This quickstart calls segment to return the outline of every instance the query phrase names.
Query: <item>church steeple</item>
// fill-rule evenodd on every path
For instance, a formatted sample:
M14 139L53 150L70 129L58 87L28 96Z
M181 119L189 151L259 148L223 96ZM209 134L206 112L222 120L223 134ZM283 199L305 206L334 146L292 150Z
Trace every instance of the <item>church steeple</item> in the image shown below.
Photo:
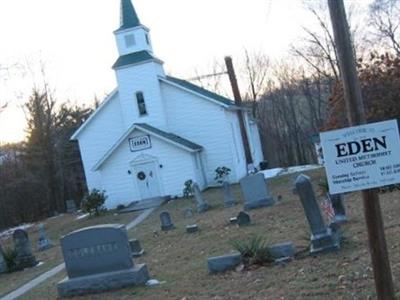
M121 0L120 24L120 28L117 30L122 30L135 27L140 26L140 21L132 4L130 0Z
M131 0L121 0L121 5L120 26L114 33L116 37L117 44L119 55L122 56L143 51L150 53L152 53L152 47L149 34L149 29L141 24L133 5L132 4Z

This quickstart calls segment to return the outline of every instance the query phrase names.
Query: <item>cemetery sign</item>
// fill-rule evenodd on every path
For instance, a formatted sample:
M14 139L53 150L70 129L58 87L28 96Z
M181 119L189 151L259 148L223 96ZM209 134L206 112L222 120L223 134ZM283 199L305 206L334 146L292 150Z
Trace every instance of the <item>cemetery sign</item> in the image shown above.
M325 167L328 181L330 194L334 194L353 191L369 189L392 184L400 183L400 146L399 127L396 119L386 121L373 123L320 133L321 141L325 163Z

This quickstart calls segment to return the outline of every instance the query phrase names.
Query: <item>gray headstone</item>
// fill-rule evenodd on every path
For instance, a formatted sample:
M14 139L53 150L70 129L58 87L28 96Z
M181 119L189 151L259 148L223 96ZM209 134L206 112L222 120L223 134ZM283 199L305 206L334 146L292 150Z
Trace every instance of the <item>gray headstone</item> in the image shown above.
M192 218L193 216L193 212L192 208L188 207L189 208L185 208L184 213L184 217L185 219Z
M130 248L132 253L132 257L138 257L142 255L143 255L144 251L142 248L140 243L139 240L135 239L131 239L129 240Z
M234 254L227 255L221 256L208 258L207 262L209 273L215 273L224 272L226 271L234 268L242 262L242 258L240 253L236 253Z
M229 182L225 181L224 181L222 186L223 188L223 196L225 207L231 207L237 204L236 203L236 202L231 189Z
M244 213L246 212L241 211L236 218L236 223L240 226L247 225L251 223L251 219L249 215L250 214Z
M76 204L74 200L66 200L66 209L67 213L75 213L77 210Z
M169 213L165 211L160 214L161 228L163 231L167 231L173 229L174 227L173 223L172 222L171 217Z
M267 187L264 177L263 173L257 173L259 174L249 175L241 179L240 182L241 189L244 197L245 203L245 207L244 205L245 210L254 209L261 207L270 206L274 204L274 201L272 197L269 193Z
M35 257L32 253L32 249L30 240L26 231L21 229L14 230L13 237L16 254L16 269L20 270L25 268L29 268L34 266L38 264Z
M344 196L342 195L344 194L336 194L332 195L329 195L329 198L331 202L335 215L334 220L335 223L339 224L343 223L347 221L347 218L345 208L343 201Z
M53 247L53 246L52 242L48 239L46 234L45 231L44 226L45 225L41 224L39 226L39 237L37 243L37 247L39 251L43 251Z
M281 243L272 245L267 247L267 250L272 259L274 259L274 260L286 257L291 257L293 258L295 254L295 248L293 243L291 242L287 242L285 243Z
M144 284L149 278L148 270L146 265L134 265L131 255L131 251L125 226L121 224L108 224L89 227L77 230L61 238L61 243L62 251L68 276L69 277L58 283L58 292L61 297L67 297L91 293L97 293L113 289L134 285Z
M198 213L202 213L208 210L210 207L206 201L204 199L202 195L199 187L197 183L194 183L193 186L194 195L197 203L197 209Z
M2 248L0 244L0 274L5 272L7 271L7 267L6 263L4 259L3 249Z
M324 222L322 215L315 196L311 182L309 177L301 173L297 178L295 182L295 185L303 207L307 219L311 230L311 247L310 251L313 255L315 253L336 250L340 249L340 242L338 236L332 232L331 228L327 227Z
M198 232L198 225L196 224L192 224L194 225L187 225L186 228L186 232L189 233L193 233Z

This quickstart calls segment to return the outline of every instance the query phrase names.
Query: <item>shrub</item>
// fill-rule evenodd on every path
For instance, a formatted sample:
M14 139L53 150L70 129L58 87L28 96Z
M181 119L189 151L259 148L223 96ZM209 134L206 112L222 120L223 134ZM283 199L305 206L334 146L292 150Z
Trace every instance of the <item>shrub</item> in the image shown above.
M223 166L215 169L215 176L214 180L218 182L220 184L222 184L226 178L227 177L228 177L231 171L231 169L224 166Z
M82 202L82 208L83 210L91 215L99 216L101 212L106 210L104 206L105 201L107 198L106 194L105 196L105 191L101 191L96 189L93 189L89 195L85 196L85 197Z
M5 248L3 253L4 259L6 263L7 269L8 272L12 272L15 271L16 267L16 261L17 253L15 249L9 248Z
M184 183L183 196L187 198L191 196L193 196L193 180L190 179L190 180L185 181Z
M237 240L231 241L231 245L241 254L243 261L244 265L254 265L252 264L263 265L273 261L268 251L266 246L266 242L260 236L254 236L249 239L245 241Z

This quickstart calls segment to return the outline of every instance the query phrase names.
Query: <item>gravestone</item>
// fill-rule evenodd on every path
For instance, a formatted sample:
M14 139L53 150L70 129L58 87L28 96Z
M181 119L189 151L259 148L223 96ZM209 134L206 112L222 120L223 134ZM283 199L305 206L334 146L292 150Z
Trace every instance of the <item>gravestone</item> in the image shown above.
M76 204L74 200L66 200L66 209L67 213L75 213L77 210Z
M246 213L242 211L241 211L236 218L236 224L238 224L240 226L247 225L251 223L251 221L250 216Z
M209 273L211 274L215 273L224 272L226 271L234 268L242 262L242 257L240 253L234 253L232 254L215 257L211 257L207 259L207 264Z
M130 248L132 253L132 257L138 257L142 255L143 255L144 251L141 246L140 241L136 239L130 239L129 242Z
M202 195L199 187L197 183L194 183L193 186L194 195L197 203L197 209L198 213L203 213L209 209L210 207L206 201L204 199Z
M91 293L98 293L114 289L135 285L141 285L146 283L149 278L148 270L145 264L134 265L131 255L131 251L125 226L121 224L108 224L89 227L78 230L68 234L61 239L61 246L68 277L58 283L57 288L60 297L69 297Z
M236 203L229 182L225 181L224 181L222 186L223 188L223 196L225 207L231 207L237 204Z
M344 196L342 195L344 194L336 194L334 195L329 195L329 196L335 215L333 222L339 224L347 222L347 218L345 208L343 201Z
M3 250L0 244L0 274L5 272L7 271L7 267L6 262L4 258L4 255Z
M168 212L165 211L160 214L161 228L163 231L167 231L173 229L174 227L174 226L171 219L169 212Z
M229 223L232 224L237 224L237 217L232 217L229 219Z
M32 249L30 240L26 231L22 229L18 229L14 231L13 236L14 244L16 253L16 257L15 261L16 265L16 269L21 270L25 268L29 268L34 266L38 263L35 257L32 253Z
M339 235L331 230L331 228L326 226L316 199L312 185L309 177L301 173L297 178L295 182L295 185L311 230L311 246L310 250L311 254L328 251L337 250L340 248L340 244Z
M184 217L185 219L192 218L193 216L193 212L192 208L188 207L189 208L185 208L184 213Z
M187 225L186 228L186 232L189 233L193 233L198 232L198 225L196 224L192 224L194 225Z
M39 226L39 236L37 244L37 247L39 251L43 251L53 247L53 246L52 242L48 239L46 234L45 231L44 226L45 225L41 224Z
M264 177L262 173L257 174L249 175L245 177L240 180L240 185L244 197L245 203L244 210L254 209L267 206L272 206L274 203L273 197L269 194L266 183Z

